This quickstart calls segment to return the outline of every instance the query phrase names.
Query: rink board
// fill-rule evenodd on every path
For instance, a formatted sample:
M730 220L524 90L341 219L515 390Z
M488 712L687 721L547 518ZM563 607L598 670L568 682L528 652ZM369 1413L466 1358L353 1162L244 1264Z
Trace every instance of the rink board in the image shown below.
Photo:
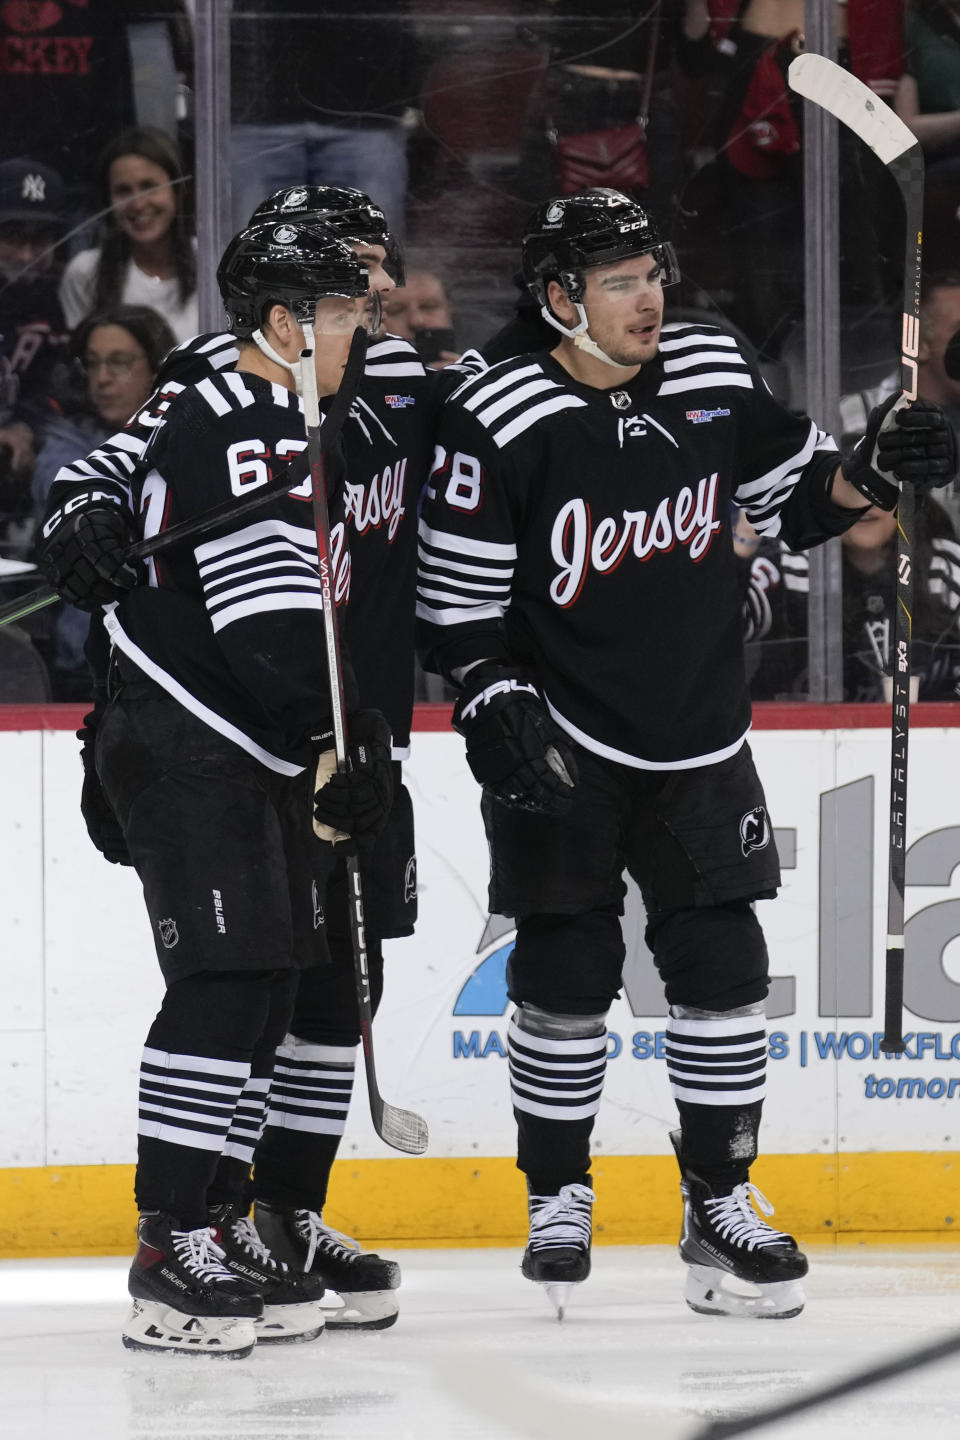
M759 907L771 954L770 1067L761 1159L753 1178L774 1199L782 1222L809 1238L950 1237L960 1224L954 1158L960 1121L960 741L957 707L916 707L910 749L907 879L907 1054L895 1060L878 1052L882 1025L890 739L881 714L849 706L760 710L751 743L765 784L785 876L780 898ZM3 1009L0 1026L0 1256L129 1249L138 1060L162 987L135 875L104 863L87 841L78 807L81 774L71 709L8 712L0 738ZM332 1189L329 1219L354 1233L396 1244L514 1243L524 1231L523 1190L512 1160L513 1130L507 1090L505 962L513 939L509 923L486 909L486 852L475 787L444 711L422 712L406 777L416 806L421 916L415 938L387 944L386 996L375 1030L380 1087L389 1101L421 1111L431 1125L430 1153L420 1160L394 1156L374 1136L359 1087ZM599 1240L621 1242L673 1240L678 1220L677 1176L667 1137L675 1116L662 1057L665 1014L660 987L642 941L642 906L631 888L625 920L628 949L624 994L611 1011L608 1078L594 1142Z

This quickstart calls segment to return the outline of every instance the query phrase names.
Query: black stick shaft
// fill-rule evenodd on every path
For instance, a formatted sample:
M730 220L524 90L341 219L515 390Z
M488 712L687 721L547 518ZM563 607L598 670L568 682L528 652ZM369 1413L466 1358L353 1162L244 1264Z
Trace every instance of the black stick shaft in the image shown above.
M803 1395L765 1408L750 1415L730 1420L713 1421L693 1436L690 1440L728 1440L748 1434L787 1418L821 1406L827 1402L847 1396L956 1354L960 1349L960 1332L945 1339L911 1351Z
M146 559L176 544L208 533L222 523L229 522L261 508L275 498L288 492L307 478L309 471L307 457L299 454L286 464L274 479L239 499L232 499L203 513L181 522L151 537L137 542L128 549L126 558L133 561ZM42 586L0 606L0 626L14 622L60 600L59 592L49 586Z
M900 1054L905 1048L903 1033L904 961L904 927L909 725L910 721L915 500L910 486L901 487L897 516L896 581L896 606L892 660L893 683L891 733L889 838L888 847L888 891L883 1052ZM901 388L906 401L917 398L924 172L922 149L916 144L891 163L890 168L903 196L905 209L905 247L901 358Z
M337 769L342 772L347 766L347 738L342 662L334 593L334 580L323 448L329 449L330 435L324 436L329 420L321 427L317 399L313 348L301 354L302 385L308 447L307 452L311 478L313 514L318 547L318 563L322 589L324 632ZM382 1105L376 1076L372 1036L372 1006L364 916L362 883L357 854L348 854L346 858L349 914L360 1031L372 1117L379 1134Z

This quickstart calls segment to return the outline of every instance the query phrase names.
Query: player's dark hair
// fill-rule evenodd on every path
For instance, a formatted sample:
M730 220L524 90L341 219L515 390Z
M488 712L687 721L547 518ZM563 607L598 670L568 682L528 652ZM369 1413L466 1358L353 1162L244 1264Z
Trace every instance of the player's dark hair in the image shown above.
M172 183L176 209L170 233L171 253L181 306L196 291L196 260L186 217L185 175L178 149L164 131L154 127L132 127L121 132L103 149L98 162L98 187L104 214L100 256L97 268L94 295L94 310L103 310L120 303L132 248L130 239L116 224L110 191L110 172L112 164L123 155L138 155L156 165L166 173Z

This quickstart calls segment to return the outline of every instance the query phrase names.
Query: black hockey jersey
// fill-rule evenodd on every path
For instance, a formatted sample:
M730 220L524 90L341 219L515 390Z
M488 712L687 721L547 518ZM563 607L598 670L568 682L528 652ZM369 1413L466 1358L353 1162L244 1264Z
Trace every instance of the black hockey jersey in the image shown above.
M556 721L587 749L631 767L684 768L718 761L740 747L751 720L744 670L740 590L731 540L730 504L743 506L758 531L808 545L845 529L855 516L830 502L827 489L837 456L833 443L810 419L794 417L776 402L733 338L707 326L664 325L658 356L621 389L602 390L578 383L545 351L510 359L463 383L444 405L422 517L418 607L426 665L446 673L485 656L517 658L533 667Z
M414 621L417 508L425 468L424 443L430 427L429 410L433 397L432 379L408 342L389 336L369 346L361 389L341 432L346 474L344 499L350 566L348 605L340 607L346 646L352 661L362 705L382 710L392 726L394 759L405 759L409 753L414 683ZM234 335L200 335L172 350L161 369L156 392L129 425L81 461L59 471L47 513L54 514L69 500L91 485L114 494L133 510L140 508L144 449L154 431L185 386L234 367L239 351ZM343 524L332 517L332 544L343 546Z
M309 478L289 494L277 496L260 511L223 524L148 561L149 581L105 609L104 622L114 646L198 717L279 774L296 774L311 761L310 736L329 729L330 697ZM229 371L188 388L174 399L147 445L134 491L142 534L147 538L248 492L306 447L302 408L295 394L257 376ZM339 547L331 540L334 600L339 603L347 593L349 569L341 522ZM345 666L346 704L356 704L349 667ZM343 495L330 495L331 520L337 515Z

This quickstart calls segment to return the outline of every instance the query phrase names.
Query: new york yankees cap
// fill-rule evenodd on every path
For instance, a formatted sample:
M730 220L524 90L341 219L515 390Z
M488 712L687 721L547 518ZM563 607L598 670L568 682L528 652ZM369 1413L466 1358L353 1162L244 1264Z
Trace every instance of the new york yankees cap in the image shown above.
M64 185L58 173L48 166L24 157L0 162L0 223L28 220L61 225L65 223L64 207L65 203Z

